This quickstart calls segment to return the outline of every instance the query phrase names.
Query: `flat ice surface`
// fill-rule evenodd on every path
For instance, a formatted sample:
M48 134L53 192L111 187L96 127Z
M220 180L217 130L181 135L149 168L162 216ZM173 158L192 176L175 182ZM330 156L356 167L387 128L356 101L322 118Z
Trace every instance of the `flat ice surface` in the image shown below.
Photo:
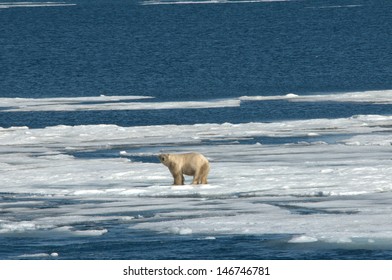
M236 107L240 106L240 99L228 99L220 100L200 101L166 102L143 102L138 100L149 99L153 97L147 96L101 96L99 97L88 97L66 98L0 98L0 111L9 112L45 111L81 111L102 110L106 111L111 110L156 110L182 108L206 108L229 107ZM130 102L137 100L137 102Z
M0 98L0 112L23 112L46 111L68 111L117 110L156 110L169 109L206 108L239 107L242 101L257 101L280 100L287 100L293 102L320 102L324 101L347 102L361 102L381 104L392 104L392 90L386 90L382 91L370 91L328 94L318 95L298 95L293 93L277 96L242 96L237 98L217 99L198 101L172 101L162 102L154 101L154 98L150 96L107 96L103 95L96 97L31 98ZM148 102L142 101L143 100L148 100Z
M11 8L15 8L42 7L49 7L68 6L73 6L77 4L66 3L64 2L0 2L0 9Z
M0 182L2 195L0 199L0 235L31 235L100 236L111 230L101 226L84 228L75 225L96 224L106 221L116 221L132 228L179 235L200 234L213 238L223 234L289 234L293 236L289 243L325 242L371 248L392 246L392 230L391 215L392 183L389 176L392 172L391 143L392 116L360 115L341 119L317 119L266 123L173 125L130 127L120 127L115 125L59 126L36 129L25 127L0 128ZM206 155L212 162L208 185L192 186L172 186L171 174L155 157L161 152L183 152L197 151ZM261 137L303 137L304 141L278 145L264 145ZM99 157L99 151L108 155Z
M238 99L242 100L254 101L259 100L280 100L282 99L291 101L310 102L330 101L343 102L364 102L380 104L391 104L392 102L391 96L392 90L384 90L380 91L369 91L357 92L337 93L314 95L305 95L301 96L293 93L290 93L286 95L278 96L243 96Z
M167 0L148 0L141 3L143 5L185 5L206 4L234 4L249 3L253 3L274 2L281 2L292 1L290 0L184 0L186 1L179 0L169 1L171 0L165 1Z

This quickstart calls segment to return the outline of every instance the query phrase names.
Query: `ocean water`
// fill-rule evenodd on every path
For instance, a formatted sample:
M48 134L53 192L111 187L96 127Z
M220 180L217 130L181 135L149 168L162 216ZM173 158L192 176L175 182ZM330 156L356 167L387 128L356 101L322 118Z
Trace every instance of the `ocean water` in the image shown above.
M21 2L8 0L0 5L0 259L392 259L391 229L387 223L392 197L390 150L392 103L392 35L391 0L220 1L140 0L72 0L45 2ZM159 164L156 155L161 151L178 152L198 149L206 154L212 163L210 186L173 188L169 172Z

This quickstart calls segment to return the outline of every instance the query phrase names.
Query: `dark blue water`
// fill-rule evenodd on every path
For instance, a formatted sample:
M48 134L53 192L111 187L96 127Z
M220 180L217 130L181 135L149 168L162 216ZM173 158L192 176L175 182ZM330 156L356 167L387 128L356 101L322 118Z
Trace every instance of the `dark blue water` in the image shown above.
M157 101L198 100L256 95L279 95L293 92L298 94L385 89L392 88L391 20L388 11L392 5L390 1L305 1L235 4L141 6L139 1L75 0L76 6L2 9L0 13L0 97L42 97L120 95L153 95ZM126 126L210 122L212 117L216 122L241 122L324 117L345 117L357 114L391 114L391 106L381 106L350 104L300 104L300 103L275 102L243 103L241 108L188 110L185 119L181 110L106 112L58 112L12 113L0 112L0 127L17 126L42 127L60 124L70 125L111 123Z
M24 253L62 252L56 259L98 260L107 259L119 260L128 259L157 260L161 259L186 260L213 260L222 259L245 260L262 259L285 260L299 259L303 260L326 259L346 260L379 259L390 259L392 254L391 250L347 248L343 248L330 244L293 244L287 243L291 236L287 235L276 235L248 236L244 235L218 236L215 240L210 240L204 236L179 236L167 235L145 232L135 232L123 227L111 228L111 231L103 237L74 238L70 239L52 238L45 239L20 237L16 238L8 237L0 239L2 246L0 259L55 259L51 257L23 257Z
M136 0L127 1L121 0L68 0L78 5L69 7L14 8L1 10L0 44L1 48L1 97L18 97L124 95L132 94L151 95L163 100L181 100L210 97L313 92L388 89L392 87L391 74L392 56L390 48L391 28L390 12L392 4L389 0L305 1L219 5L174 5L140 6ZM355 8L316 8L319 7L350 4L363 5Z
M108 95L142 95L155 97L154 101L202 100L253 95L311 94L318 93L392 89L392 16L392 1L388 0L325 0L259 3L194 5L160 5L142 6L138 0L65 0L75 6L0 9L0 96L13 98L72 97ZM11 259L26 253L62 252L60 258L69 259L253 259L365 259L392 258L391 251L342 248L287 243L291 236L219 236L214 240L205 240L203 236L175 236L144 232L135 232L119 224L103 225L111 230L103 236L83 238L0 236L0 259ZM5 112L0 110L0 127L27 126L34 128L58 125L103 124L116 124L122 126L169 124L219 123L228 122L236 123L336 117L349 117L356 114L392 114L392 105L326 102L322 103L296 103L285 101L261 101L257 102L243 102L236 108L117 111L61 112Z

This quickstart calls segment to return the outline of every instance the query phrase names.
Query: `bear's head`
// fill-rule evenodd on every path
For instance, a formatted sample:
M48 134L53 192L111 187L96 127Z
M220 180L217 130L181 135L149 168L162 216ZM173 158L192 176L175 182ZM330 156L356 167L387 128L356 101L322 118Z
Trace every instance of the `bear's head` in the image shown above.
M161 163L164 163L162 164L167 165L169 160L169 154L160 154L158 157Z

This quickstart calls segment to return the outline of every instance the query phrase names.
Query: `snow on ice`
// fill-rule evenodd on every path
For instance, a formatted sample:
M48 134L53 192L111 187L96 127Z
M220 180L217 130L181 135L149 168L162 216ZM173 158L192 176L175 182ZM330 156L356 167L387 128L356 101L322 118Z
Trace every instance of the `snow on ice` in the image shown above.
M38 129L23 127L0 128L0 213L0 235L16 235L52 234L72 236L99 236L107 233L111 228L103 228L100 223L110 221L127 224L130 228L181 235L199 234L211 238L224 234L287 234L293 236L288 242L293 243L325 242L339 244L361 244L369 247L392 246L392 203L392 184L390 178L392 172L391 143L392 116L358 115L350 118L301 120L266 123L173 125L129 127L120 127L115 125L57 126ZM171 186L171 173L155 158L159 152L185 152L193 150L204 153L211 162L210 184L198 186ZM303 137L303 142L264 146L259 137ZM89 223L90 227L83 230L74 225ZM326 140L340 135L339 141L331 142ZM374 102L387 102L376 94L379 98ZM104 151L108 156L98 156ZM96 228L91 228L91 223L97 224ZM368 98L362 94L361 100ZM290 94L289 98L298 98Z

